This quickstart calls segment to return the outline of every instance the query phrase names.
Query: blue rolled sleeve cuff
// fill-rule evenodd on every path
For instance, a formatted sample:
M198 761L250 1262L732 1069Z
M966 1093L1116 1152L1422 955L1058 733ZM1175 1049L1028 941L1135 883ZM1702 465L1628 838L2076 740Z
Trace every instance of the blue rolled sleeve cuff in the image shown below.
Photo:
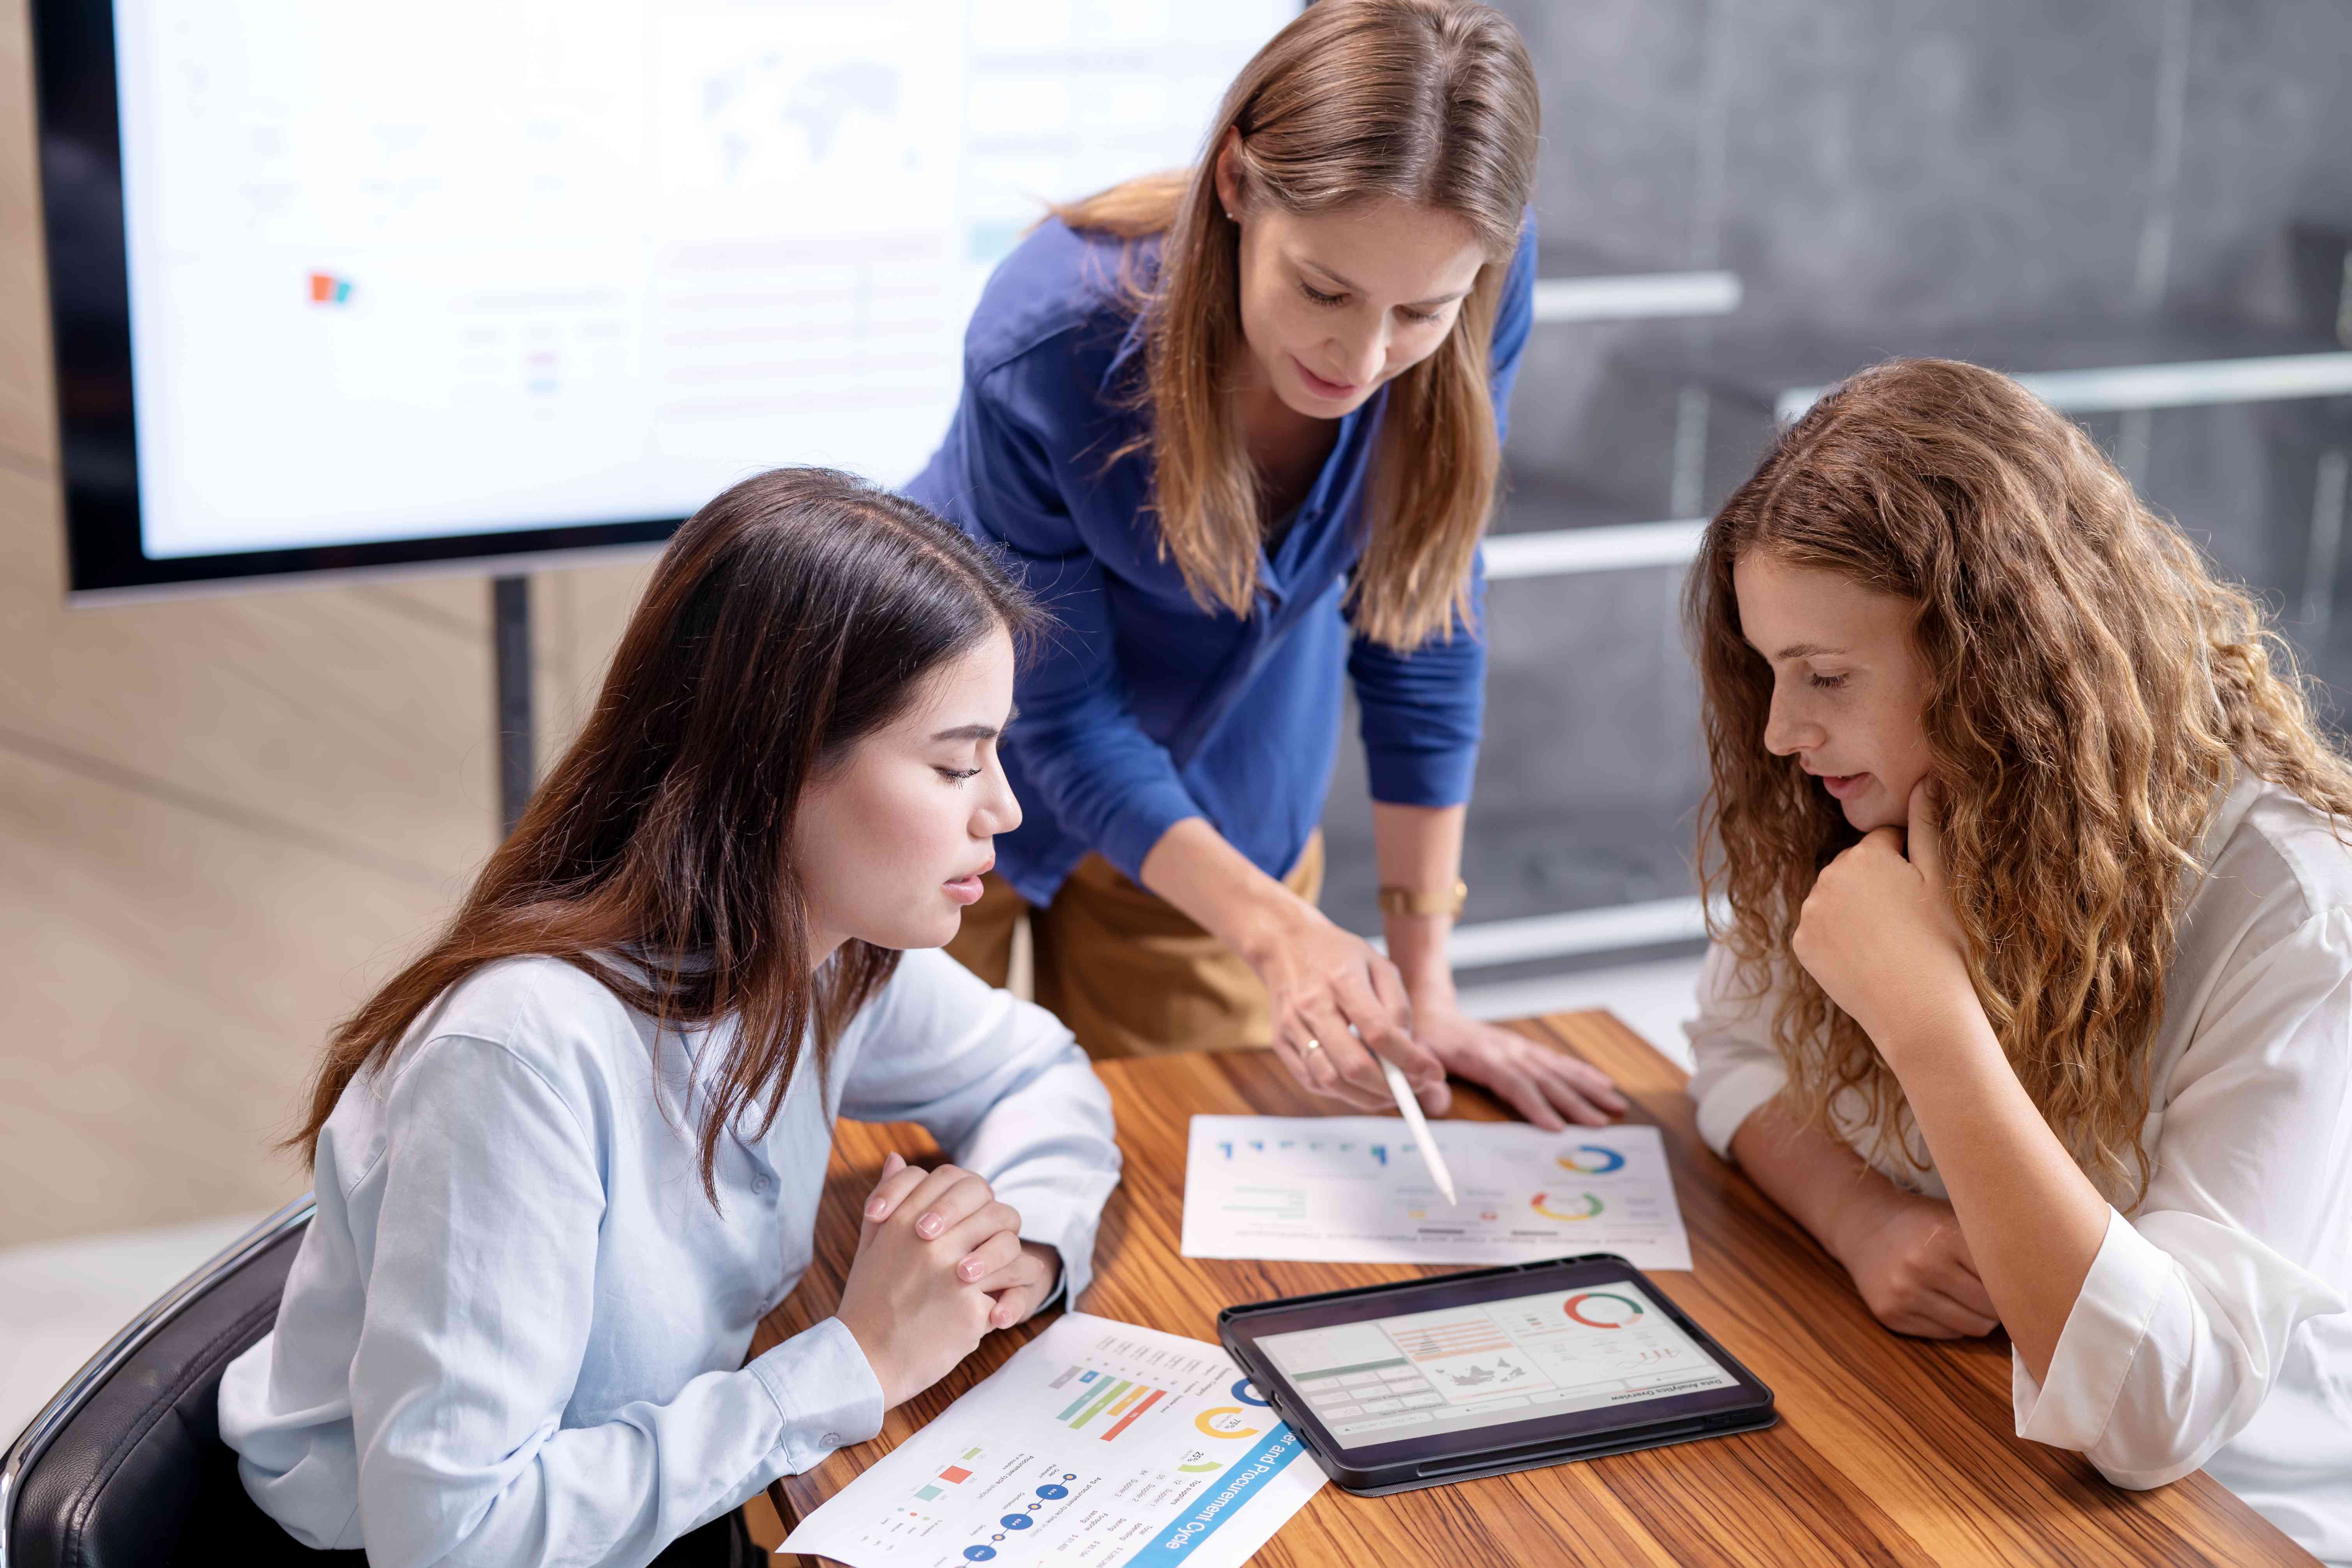
M1200 807L1171 773L1167 778L1146 783L1100 826L1095 847L1103 857L1129 877L1140 882L1142 862L1153 847L1177 822L1202 815Z
M1475 627L1484 621L1485 581L1482 562L1473 572L1471 624L1455 623L1451 637L1404 654L1359 637L1349 656L1349 671L1361 711L1361 731L1370 798L1387 804L1440 807L1465 805L1471 795L1482 732L1486 647Z

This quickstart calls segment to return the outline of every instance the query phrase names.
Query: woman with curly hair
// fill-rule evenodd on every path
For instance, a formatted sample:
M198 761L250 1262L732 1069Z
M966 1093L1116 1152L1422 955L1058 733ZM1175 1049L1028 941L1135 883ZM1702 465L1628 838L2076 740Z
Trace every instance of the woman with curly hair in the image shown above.
M1693 1026L1698 1126L1847 1267L1873 1313L1895 1331L1937 1338L2008 1331L2019 1436L2083 1452L2117 1485L2147 1489L2204 1467L2323 1560L2352 1552L2352 770L2320 734L2280 643L2245 592L2218 581L2183 534L2151 512L2080 430L2004 376L1958 363L1910 360L1858 374L1800 418L1710 526L1688 592L1713 779L1702 821L1706 884L1723 907Z

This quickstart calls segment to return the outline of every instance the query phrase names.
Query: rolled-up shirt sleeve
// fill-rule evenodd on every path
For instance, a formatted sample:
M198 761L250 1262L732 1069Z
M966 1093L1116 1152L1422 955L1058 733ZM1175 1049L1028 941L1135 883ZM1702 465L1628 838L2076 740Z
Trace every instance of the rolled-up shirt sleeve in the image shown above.
M913 1121L929 1131L954 1162L989 1180L998 1198L1020 1212L1022 1238L1053 1246L1062 1258L1061 1290L1075 1303L1090 1281L1097 1226L1121 1170L1108 1093L1068 1029L1045 1010L986 985L940 952L927 950L905 953L900 973L860 1022L870 1033L845 1082L840 1113L857 1121Z
M1385 804L1441 807L1464 805L1471 794L1482 731L1486 646L1476 623L1483 620L1486 583L1483 556L1473 560L1472 617L1468 622L1457 615L1450 636L1403 653L1360 634L1351 638L1348 667L1360 710L1370 796Z
M1699 973L1696 1017L1683 1026L1693 1047L1695 1068L1689 1088L1702 1140L1717 1154L1728 1161L1733 1136L1754 1111L1778 1095L1787 1081L1785 1067L1769 1039L1769 995L1751 995L1742 985L1732 953L1720 943L1711 943Z
M1470 797L1481 738L1487 651L1484 632L1486 579L1483 551L1474 556L1468 618L1457 614L1448 635L1405 654L1358 634L1351 639L1348 670L1358 701L1370 798L1387 804L1440 807L1462 805ZM1499 441L1507 435L1509 400L1533 322L1536 230L1531 210L1524 220L1520 241L1504 281L1491 342L1490 394Z
M2013 1363L2014 1412L2019 1436L2083 1452L2112 1482L2133 1489L2159 1486L2198 1468L2245 1428L2297 1352L2297 1335L2314 1317L2347 1310L2346 1300L2312 1269L2323 1252L2341 1252L2352 1214L2352 914L2334 909L2313 917L2228 979L2213 996L2171 1081L2153 1152L2154 1177L2133 1218L2112 1210L2106 1232L2041 1384Z
M634 1403L595 1425L562 1425L590 1336L605 1194L593 1107L576 1104L508 1046L459 1036L431 1039L396 1070L362 1325L349 1373L362 1531L371 1562L383 1568L433 1563L647 1563L677 1536L736 1507L780 1473L809 1468L840 1444L871 1437L881 1426L882 1391L846 1329L831 1320L774 1348L744 1369L696 1375L668 1401Z

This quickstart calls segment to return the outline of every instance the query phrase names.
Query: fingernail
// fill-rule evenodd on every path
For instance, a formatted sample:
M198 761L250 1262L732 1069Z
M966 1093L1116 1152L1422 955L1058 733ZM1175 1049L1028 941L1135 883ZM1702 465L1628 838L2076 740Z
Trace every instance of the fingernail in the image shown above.
M979 1275L978 1266L974 1263L968 1261L960 1265L958 1270L960 1277L968 1280L977 1279Z
M926 1215L918 1221L915 1227L919 1235L926 1238L935 1237L943 1227L942 1222L935 1215Z
M867 1205L865 1211L865 1216L869 1219L877 1219L882 1217L885 1211L885 1205L877 1198Z

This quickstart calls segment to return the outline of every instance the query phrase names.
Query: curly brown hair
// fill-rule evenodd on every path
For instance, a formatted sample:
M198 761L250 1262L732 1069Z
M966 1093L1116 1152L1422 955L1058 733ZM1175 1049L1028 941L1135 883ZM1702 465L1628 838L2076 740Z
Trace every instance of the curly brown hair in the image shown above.
M2006 376L1957 361L1897 360L1865 370L1835 387L1790 428L1707 528L1684 606L1699 666L1711 780L1700 817L1701 883L1729 912L1709 921L1752 998L1778 992L1770 1032L1790 1077L1781 1102L1798 1121L1832 1133L1832 1106L1876 1130L1874 1154L1913 1160L1901 1088L1858 1026L1788 954L1801 908L1821 868L1859 837L1793 758L1771 755L1763 743L1774 676L1742 634L1733 569L1752 550L1795 566L1828 571L1916 605L1911 633L1928 680L1923 721L1940 789L1949 889L1977 994L2020 1081L2082 1169L2109 1197L2137 1202L2151 1173L2139 1137L2150 1094L2145 1057L2161 1019L2177 924L2193 890L2202 838L2238 767L2282 786L2338 822L2352 815L2352 769L2320 731L2289 650L2249 593L2219 578L2183 532L2150 510L2082 430Z

